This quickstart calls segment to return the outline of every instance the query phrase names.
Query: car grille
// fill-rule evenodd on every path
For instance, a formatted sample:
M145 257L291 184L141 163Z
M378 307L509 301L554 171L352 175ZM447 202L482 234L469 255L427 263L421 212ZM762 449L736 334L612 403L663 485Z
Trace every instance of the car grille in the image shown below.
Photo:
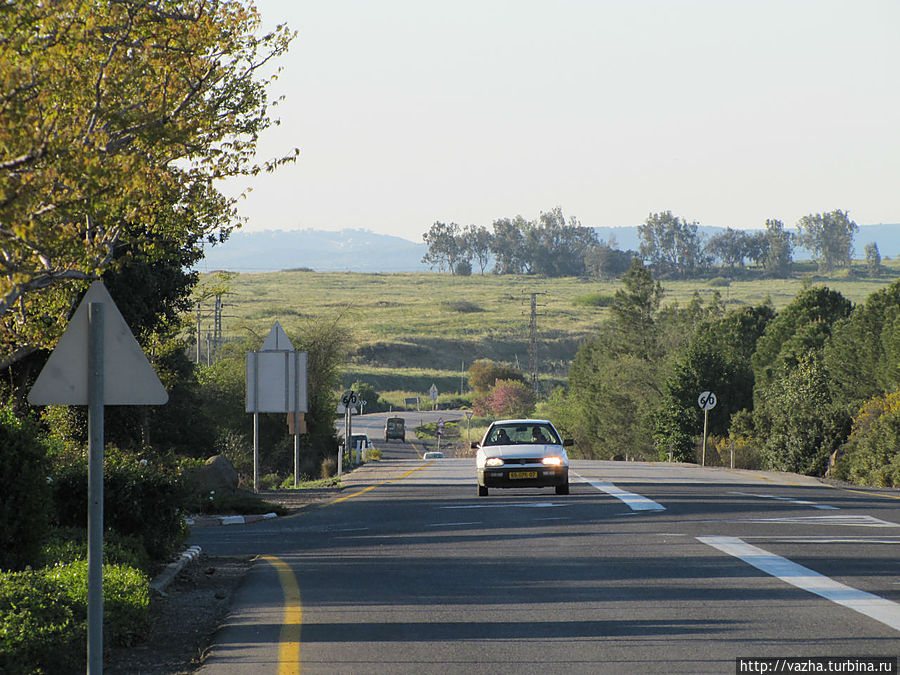
M541 464L540 458L503 458L504 465L518 465L537 464Z

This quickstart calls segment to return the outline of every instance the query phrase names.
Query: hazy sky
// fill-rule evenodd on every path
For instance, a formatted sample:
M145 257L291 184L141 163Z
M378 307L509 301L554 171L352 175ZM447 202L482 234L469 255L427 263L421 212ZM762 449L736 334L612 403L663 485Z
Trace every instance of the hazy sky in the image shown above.
M264 158L299 146L300 160L274 174L225 186L229 195L250 184L254 190L240 206L247 230L364 228L418 241L435 221L489 226L496 219L520 214L529 219L557 206L589 227L640 225L651 212L667 211L705 226L761 227L767 218L778 218L791 228L802 215L842 208L860 225L900 221L900 0L378 0L255 0L266 26L285 22L298 33L273 91L287 98L274 112L283 125L264 134L259 152Z

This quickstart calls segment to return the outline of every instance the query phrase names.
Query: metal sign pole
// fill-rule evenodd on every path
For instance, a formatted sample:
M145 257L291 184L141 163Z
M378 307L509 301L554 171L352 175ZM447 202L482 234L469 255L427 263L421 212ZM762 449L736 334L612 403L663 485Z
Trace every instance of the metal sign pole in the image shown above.
M300 412L295 410L294 415L294 489L299 488L300 478L299 480L300 468L300 431L299 427L300 423Z
M103 482L104 456L104 380L103 303L91 302L88 306L88 414L89 436L88 494L88 578L87 639L87 674L92 675L102 675L103 665Z
M702 448L702 459L701 466L705 466L706 444L707 434L708 412L708 408L704 408L704 426Z
M254 493L259 493L259 413L254 411L253 418L253 487Z

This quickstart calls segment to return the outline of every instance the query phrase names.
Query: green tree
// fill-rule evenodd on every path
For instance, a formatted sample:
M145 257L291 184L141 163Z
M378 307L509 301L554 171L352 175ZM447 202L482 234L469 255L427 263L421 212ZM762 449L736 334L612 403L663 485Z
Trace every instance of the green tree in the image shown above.
M772 470L793 472L809 475L824 475L830 456L846 439L850 429L850 416L832 404L826 372L822 365L820 352L811 351L801 357L794 367L764 390L757 406L763 413L766 424L762 431L757 421L756 430L767 465Z
M868 275L871 277L878 277L882 274L881 257L877 243L871 242L864 247Z
M765 229L762 241L762 252L761 261L768 276L776 278L784 278L790 276L793 254L792 235L785 230L782 222L778 220L766 220Z
M424 243L428 246L428 250L421 260L432 267L436 267L442 270L446 267L452 274L456 273L457 264L465 256L465 248L459 224L453 223L447 224L437 221L431 227L423 236Z
M615 248L610 244L602 242L590 248L585 256L585 265L587 273L592 276L607 280L620 277L626 273L630 266L632 259L636 257L634 251L622 251Z
M598 241L594 230L580 225L575 217L570 217L567 222L560 206L548 212L542 213L537 223L531 224L525 231L524 252L523 256L527 270L531 273L545 275L550 277L573 276L582 276L586 273L585 258Z
M802 292L767 325L764 335L758 340L752 362L756 387L763 390L780 378L811 351L817 351L823 348L835 323L849 316L852 304L838 292L819 285Z
M733 270L735 266L743 267L745 258L749 257L750 249L750 236L742 230L735 230L729 227L724 231L711 236L704 246L705 251L713 260L720 260L722 264Z
M0 111L0 317L2 332L0 364L7 367L35 350L51 346L61 332L81 285L112 265L128 262L122 251L152 250L161 238L190 243L222 240L236 222L233 200L224 198L213 185L220 179L271 170L297 153L259 165L254 160L259 134L271 124L266 89L271 78L261 76L261 67L285 52L293 35L283 26L258 38L259 16L241 1L148 3L143 0L62 1L19 4L0 10Z
M491 248L493 240L493 236L489 230L483 226L468 225L463 232L463 239L465 243L467 254L476 261L479 266L482 276L491 257Z
M887 394L875 397L862 406L853 420L853 427L844 449L846 454L838 461L836 476L856 483L884 487L900 487L900 391L894 391Z
M727 433L732 415L746 408L751 408L753 399L753 378L751 358L755 345L773 314L771 307L764 305L756 308L744 307L720 317L713 317L699 323L689 345L682 350L672 364L665 382L662 398L654 418L654 439L661 458L665 458L671 450L675 459L687 459L691 457L695 439L702 427L702 414L696 400L702 391L714 391L718 400L717 406L709 416L709 432L723 437Z
M700 226L695 222L689 223L674 215L669 210L661 213L650 214L644 223L637 227L641 241L640 246L640 254L656 271L658 275L672 274L686 276L694 272L696 268L702 264L702 239L698 231Z
M534 393L527 385L520 381L515 380L497 380L486 394L475 399L474 404L475 414L479 416L491 416L495 418L528 418L534 409L535 401Z
M495 272L499 274L520 274L524 270L525 244L525 238L524 231L528 228L528 223L521 215L513 219L506 218L495 220L492 226L493 234L491 250L495 258Z
M615 299L609 310L621 340L621 350L648 361L654 359L657 355L658 336L656 320L663 294L662 284L654 280L649 270L643 266L639 259L634 258L628 272L623 277L623 288L616 291Z
M509 364L498 363L488 359L478 359L471 364L468 371L468 380L470 388L478 394L483 395L494 386L498 380L515 380L525 383L526 379L523 373L518 369Z
M852 413L867 401L879 395L891 392L900 387L900 370L896 367L900 360L900 281L896 281L889 286L873 293L862 303L856 305L848 318L835 324L830 338L825 346L824 357L834 401Z
M812 214L802 217L798 223L798 240L800 244L809 248L813 253L822 271L829 273L838 268L850 268L853 249L853 239L859 229L856 223L850 220L847 211L836 210L825 214Z

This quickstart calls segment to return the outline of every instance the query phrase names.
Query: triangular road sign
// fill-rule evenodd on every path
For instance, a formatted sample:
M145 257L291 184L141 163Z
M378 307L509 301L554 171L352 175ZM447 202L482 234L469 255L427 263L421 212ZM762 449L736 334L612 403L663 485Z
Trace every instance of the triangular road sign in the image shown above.
M278 321L276 321L265 340L260 350L265 352L270 351L295 351L288 337Z
M88 405L88 308L91 303L103 303L103 362L104 378L103 385L105 405L160 405L168 402L168 394L102 282L94 281L85 295L29 394L28 401L35 405Z

